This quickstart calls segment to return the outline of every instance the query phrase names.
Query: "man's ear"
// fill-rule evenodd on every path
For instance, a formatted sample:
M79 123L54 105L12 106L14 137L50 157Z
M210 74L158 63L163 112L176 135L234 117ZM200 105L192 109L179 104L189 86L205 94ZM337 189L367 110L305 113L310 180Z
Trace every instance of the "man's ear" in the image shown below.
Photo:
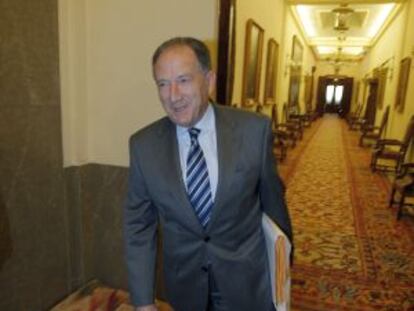
M209 95L213 94L215 89L216 83L216 73L214 71L210 70L211 71L207 72L208 87L209 91Z

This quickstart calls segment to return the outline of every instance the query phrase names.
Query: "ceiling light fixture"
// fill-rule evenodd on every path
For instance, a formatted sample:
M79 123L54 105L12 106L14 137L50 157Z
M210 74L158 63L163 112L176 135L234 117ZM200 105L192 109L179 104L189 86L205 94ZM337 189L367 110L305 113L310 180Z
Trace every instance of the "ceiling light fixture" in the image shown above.
M342 32L349 30L349 28L347 24L347 20L350 14L354 13L354 10L348 7L347 4L341 4L340 6L332 10L332 11L335 15L334 30Z

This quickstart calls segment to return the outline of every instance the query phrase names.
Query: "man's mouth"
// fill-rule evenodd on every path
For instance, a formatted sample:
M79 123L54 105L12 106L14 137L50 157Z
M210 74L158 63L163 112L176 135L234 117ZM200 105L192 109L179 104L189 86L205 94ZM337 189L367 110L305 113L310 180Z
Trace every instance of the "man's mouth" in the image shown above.
M188 105L185 104L177 107L173 107L173 111L177 113L179 113L183 111L187 108Z

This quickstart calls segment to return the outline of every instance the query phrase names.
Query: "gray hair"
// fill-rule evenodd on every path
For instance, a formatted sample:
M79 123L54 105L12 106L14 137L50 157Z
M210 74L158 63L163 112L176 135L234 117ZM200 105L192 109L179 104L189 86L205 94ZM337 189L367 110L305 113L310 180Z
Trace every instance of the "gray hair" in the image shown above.
M211 71L211 60L209 51L206 45L201 41L197 39L190 37L176 37L168 40L162 43L156 50L153 55L152 60L152 64L154 67L162 53L171 47L176 46L186 46L190 48L195 54L201 68L205 72Z

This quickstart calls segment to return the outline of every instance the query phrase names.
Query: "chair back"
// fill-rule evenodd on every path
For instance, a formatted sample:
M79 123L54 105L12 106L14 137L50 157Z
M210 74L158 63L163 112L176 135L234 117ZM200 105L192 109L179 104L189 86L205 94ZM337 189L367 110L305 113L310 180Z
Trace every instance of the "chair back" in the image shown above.
M414 135L414 115L412 116L411 117L409 123L407 127L406 132L404 136L403 141L402 141L405 148L408 148L409 143L410 145L411 140Z
M276 129L278 124L278 115L277 106L275 103L272 108L271 118L272 122L272 125L273 129Z
M305 104L305 107L306 113L311 113L312 111L312 103L309 101L308 100Z
M359 103L356 110L355 115L358 119L359 118L362 112L363 106L361 103Z
M285 103L284 102L282 110L283 112L284 122L288 122L289 118L289 113L287 108L287 104Z
M384 131L387 124L389 115L390 107L391 106L387 106L385 112L383 113L381 122L379 128L379 137L381 137Z

